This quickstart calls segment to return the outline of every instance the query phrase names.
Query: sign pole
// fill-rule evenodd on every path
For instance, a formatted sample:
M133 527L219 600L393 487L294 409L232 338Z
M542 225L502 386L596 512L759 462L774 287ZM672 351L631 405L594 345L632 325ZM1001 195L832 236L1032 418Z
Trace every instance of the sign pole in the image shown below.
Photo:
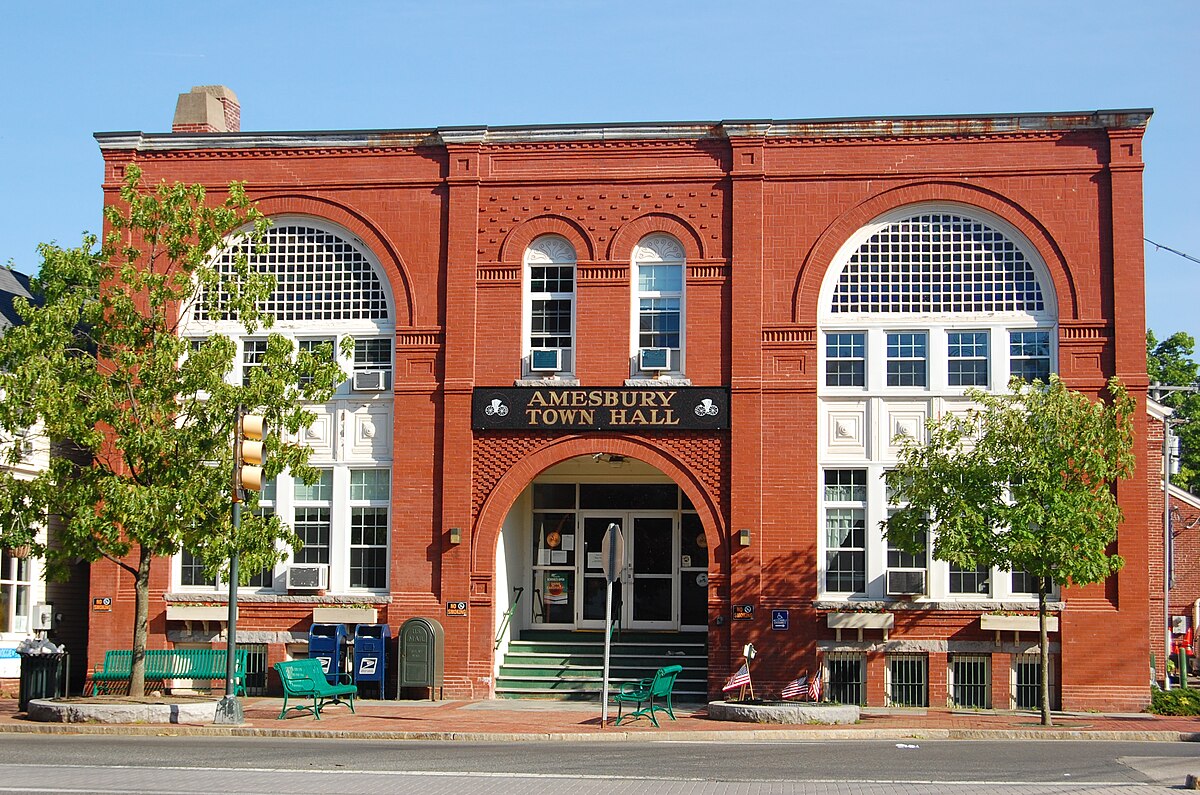
M619 577L624 564L624 549L623 536L620 526L615 522L609 524L602 542L602 565L606 580L605 630L602 681L602 727L607 726L611 638L612 626L612 597L613 583Z

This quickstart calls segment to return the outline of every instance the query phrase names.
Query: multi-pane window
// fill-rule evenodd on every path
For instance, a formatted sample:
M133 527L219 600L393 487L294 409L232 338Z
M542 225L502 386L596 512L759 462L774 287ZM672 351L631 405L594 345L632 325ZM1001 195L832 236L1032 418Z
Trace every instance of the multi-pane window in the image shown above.
M888 332L887 340L886 382L888 386L909 387L925 387L927 383L927 334L923 332Z
M540 357L535 357L532 352L541 350L558 351L558 371L573 372L576 252L568 241L556 235L547 235L536 239L526 252L528 288L528 330L527 341L530 357L527 361L529 368L543 369Z
M865 386L866 359L865 350L865 334L861 332L840 332L826 334L826 386L842 386L861 387Z
M652 235L639 242L635 249L635 296L636 318L635 339L637 352L653 349L666 349L666 365L671 372L682 372L685 259L682 247L675 238L665 235ZM635 361L635 370L641 367Z
M864 654L850 652L832 652L825 656L827 699L836 703L865 705L865 675L866 667Z
M366 254L357 243L339 235L307 224L283 223L270 228L264 237L265 253L252 249L243 243L236 243L219 254L214 266L221 279L236 279L236 260L245 254L252 272L268 274L275 279L275 291L258 307L279 321L331 321L369 319L389 319L389 308L385 288ZM224 309L206 291L202 291L193 311L193 320L218 321L227 319Z
M332 490L332 470L324 469L315 483L308 485L299 480L294 481L294 495L293 529L303 546L293 552L293 562L308 564L330 564Z
M1015 570L1011 572L1011 589L1014 594L1037 594L1039 591L1039 585L1038 578L1032 574L1026 571L1019 571ZM1053 583L1049 578L1045 578L1043 583L1047 594L1052 593Z
M888 706L915 707L928 707L928 659L925 655L905 654L888 655L888 665L887 698Z
M864 591L866 586L866 471L861 469L831 469L824 472L824 498L826 549L825 589L829 591L855 593Z
M326 353L329 360L336 360L337 352L337 347L336 338L332 337L325 337L323 338L309 338L297 340L297 347L298 351L307 353L315 356L319 353ZM302 383L307 383L312 380L310 376L302 376ZM324 350L323 346L328 346L328 351Z
M963 655L957 654L950 657L950 686L952 704L956 707L986 709L991 708L991 698L990 655Z
M245 387L250 384L251 374L255 368L263 366L264 358L267 351L268 343L266 339L247 339L243 341L242 358L242 382Z
M950 331L947 335L947 365L948 385L953 386L965 386L986 387L988 383L988 363L989 335L987 331Z
M983 221L949 213L921 213L885 225L861 244L841 272L829 307L832 313L890 314L894 313L1041 312L1046 306L1035 269L1017 245L1002 232Z
M1027 382L1037 381L1048 382L1051 371L1051 349L1050 332L1046 330L1012 330L1010 334L1010 372L1013 377L1018 377Z
M5 632L26 633L30 631L32 572L29 557L18 557L12 554L13 550L5 548L0 553L0 633Z
M1041 666L1040 657L1035 654L1013 656L1013 700L1015 709L1036 709L1040 708L1041 684Z
M988 595L990 591L991 569L984 567L969 568L950 564L949 569L949 590L952 595Z
M392 340L387 338L365 338L354 340L353 368L357 372L382 371L391 371L391 358Z
M389 531L390 479L390 469L367 469L350 471L351 533L349 551L350 588L383 589L387 588L387 552Z

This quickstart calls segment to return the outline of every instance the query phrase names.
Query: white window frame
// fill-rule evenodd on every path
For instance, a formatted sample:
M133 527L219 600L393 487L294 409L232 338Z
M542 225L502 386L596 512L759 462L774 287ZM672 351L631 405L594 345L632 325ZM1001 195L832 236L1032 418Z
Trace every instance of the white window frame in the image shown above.
M0 560L0 588L8 594L7 603L3 605L5 613L2 617L4 621L2 635L25 636L32 632L33 605L35 596L34 559L28 556L20 558L10 554L9 550L4 550ZM20 597L23 592L24 604Z
M862 467L826 467L821 472L821 507L822 551L820 556L821 584L823 592L853 595L865 595L869 586L869 551L870 527L869 518L870 490L869 473ZM863 588L832 590L828 588L830 573L827 565L831 554L838 553L861 554ZM863 524L863 545L845 544L834 546L830 544L830 521L834 513L860 516ZM847 499L830 498L830 488L843 488L858 489L857 483L831 485L829 481L830 475L837 472L854 474L863 473L862 499Z
M634 247L631 262L631 334L630 339L631 375L635 377L667 377L682 378L686 370L686 333L687 321L686 298L687 266L685 250L678 239L666 233L653 233L642 238ZM668 347L670 369L666 371L641 371L640 366L642 303L644 301L665 301L676 300L678 304L678 349L667 346L646 346L651 347ZM679 268L679 290L640 290L641 269L646 266Z
M578 282L577 254L571 243L561 235L549 234L537 237L525 251L523 259L522 300L522 378L545 378L549 373L532 370L531 351L535 348L553 347L561 350L560 369L556 375L562 377L574 376L577 341L577 296ZM567 335L538 335L543 337L552 336L569 337L569 346L534 345L533 318L533 309L536 302L567 301L570 307L569 317L570 331ZM570 267L572 288L571 292L533 290L533 273L536 268L563 268Z
M965 411L970 405L962 395L968 387L949 384L949 339L952 332L987 332L988 389L1006 391L1011 373L1010 332L1035 331L1048 333L1052 373L1058 358L1056 303L1053 281L1034 248L1014 227L982 210L955 205L930 203L899 208L883 215L848 238L833 260L821 288L817 328L824 340L838 333L861 333L865 335L866 387L827 386L829 356L827 343L817 345L819 421L818 426L818 469L867 469L866 533L867 591L859 595L825 589L827 552L823 474L815 512L818 531L818 598L836 601L885 600L888 546L880 526L886 520L889 504L882 476L893 465L898 447L892 438L900 422L920 434L924 418ZM859 247L879 230L900 219L923 213L943 211L974 218L1004 235L1019 248L1037 277L1046 308L1039 312L885 313L831 312L831 299L843 266ZM926 578L927 593L915 601L975 603L1019 602L1036 604L1036 594L1013 592L1011 573L998 569L991 571L989 594L950 594L948 563L929 559ZM926 387L887 386L887 336L889 332L926 332Z

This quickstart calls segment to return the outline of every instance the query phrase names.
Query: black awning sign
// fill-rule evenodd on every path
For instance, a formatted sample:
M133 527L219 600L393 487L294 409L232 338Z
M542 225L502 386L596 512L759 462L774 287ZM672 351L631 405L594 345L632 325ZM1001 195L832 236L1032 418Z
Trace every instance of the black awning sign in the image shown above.
M473 398L473 428L477 430L502 429L546 430L569 429L594 429L656 431L679 430L721 430L729 428L728 391L723 388L691 387L659 388L627 387L590 388L526 387L522 388L475 388Z

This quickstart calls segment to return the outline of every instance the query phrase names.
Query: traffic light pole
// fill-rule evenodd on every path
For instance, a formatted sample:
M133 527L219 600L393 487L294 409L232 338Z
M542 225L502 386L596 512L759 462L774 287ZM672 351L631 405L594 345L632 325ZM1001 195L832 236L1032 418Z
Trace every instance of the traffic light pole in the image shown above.
M227 655L225 693L216 708L214 724L223 725L239 725L245 722L243 709L235 690L236 666L236 636L238 565L237 544L241 522L242 496L239 472L242 461L241 447L243 407L239 405L237 411L233 463L233 483L232 518L233 536L228 577L229 589L227 624Z

